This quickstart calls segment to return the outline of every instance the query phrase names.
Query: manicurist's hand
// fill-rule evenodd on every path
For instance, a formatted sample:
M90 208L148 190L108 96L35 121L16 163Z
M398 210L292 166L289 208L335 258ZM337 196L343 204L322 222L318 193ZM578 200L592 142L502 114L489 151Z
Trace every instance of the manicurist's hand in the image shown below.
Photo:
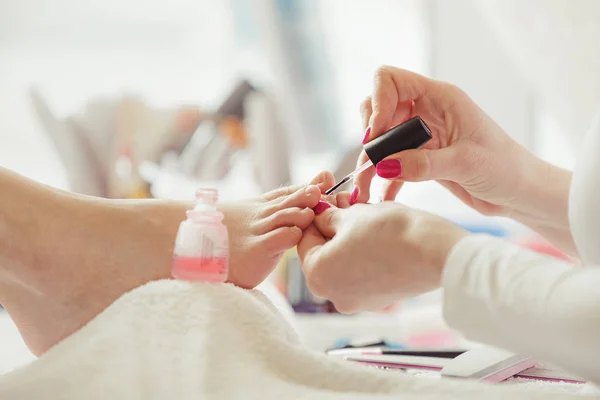
M431 129L433 138L422 149L405 151L392 155L358 176L353 194L340 194L338 204L344 204L343 200L350 199L349 203L368 201L370 184L375 174L387 180L382 195L383 200L394 200L404 181L413 182L434 180L444 186L465 203L483 214L507 216L522 222L573 254L575 250L570 233L568 219L568 197L571 174L536 157L516 142L497 124L465 93L454 85L428 78L406 70L386 66L379 69L375 75L372 95L364 101L361 108L365 132L364 143L372 140L392 127L417 115L423 118ZM365 162L368 156L363 151L357 164Z
M404 181L417 181L436 180L450 190L463 201L484 214L503 214L516 206L529 174L537 167L538 160L513 140L461 90L456 86L419 75L402 69L386 66L379 69L375 75L372 95L363 102L361 109L366 134L363 142L371 141L392 127L416 115L421 116L431 129L433 138L422 149L405 151L389 157L355 179L358 190L357 202L366 202L369 198L369 186L375 174L389 180L383 194L384 200L393 200ZM368 159L363 151L357 163L361 164Z
M309 289L317 295L331 300L339 311L346 313L368 310L378 310L404 297L422 293L439 287L444 263L452 247L468 233L451 223L434 215L410 209L392 202L373 204L358 204L348 208L341 209L321 201L315 209L316 216L313 224L306 229L298 246L298 252L301 258Z

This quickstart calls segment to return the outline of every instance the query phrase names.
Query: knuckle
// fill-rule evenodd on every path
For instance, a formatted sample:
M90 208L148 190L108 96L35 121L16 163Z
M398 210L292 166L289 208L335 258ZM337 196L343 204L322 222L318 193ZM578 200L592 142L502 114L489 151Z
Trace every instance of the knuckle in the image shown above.
M374 76L374 78L376 81L386 77L390 75L392 66L387 65L380 65L376 70Z
M450 99L452 103L461 99L468 98L468 94L462 89L454 84L445 81L437 82L440 93L444 93L446 98Z

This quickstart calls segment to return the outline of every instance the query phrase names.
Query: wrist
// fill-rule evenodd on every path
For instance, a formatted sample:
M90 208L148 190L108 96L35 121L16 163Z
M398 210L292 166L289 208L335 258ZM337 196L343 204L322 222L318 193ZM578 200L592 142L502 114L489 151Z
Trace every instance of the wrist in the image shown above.
M432 265L435 271L436 282L436 288L441 286L442 277L445 265L452 251L456 245L469 235L468 232L448 222L448 224L453 226L447 229L446 232L441 232L440 242L439 247Z
M446 261L453 249L461 240L469 235L469 233L456 225L440 217L429 215L421 216L421 224L420 234L413 236L418 242L420 257L425 261L425 270L429 271L427 279L429 283L429 291L440 287L443 271Z
M541 227L559 230L569 229L568 212L568 202L571 179L571 172L555 166L530 154L530 159L523 163L522 169L524 173L516 198L515 206L506 216L512 218L533 228Z

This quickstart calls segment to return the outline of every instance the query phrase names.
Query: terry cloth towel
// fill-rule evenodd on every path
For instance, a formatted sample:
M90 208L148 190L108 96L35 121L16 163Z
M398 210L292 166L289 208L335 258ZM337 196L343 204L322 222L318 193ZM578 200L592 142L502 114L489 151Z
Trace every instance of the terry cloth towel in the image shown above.
M569 395L541 390L529 391L515 387L445 379L424 379L396 372L378 370L331 358L303 347L285 319L260 292L244 290L227 284L194 283L167 280L150 283L125 294L79 331L64 340L31 364L0 377L0 399L91 399L400 399L507 399L566 399Z

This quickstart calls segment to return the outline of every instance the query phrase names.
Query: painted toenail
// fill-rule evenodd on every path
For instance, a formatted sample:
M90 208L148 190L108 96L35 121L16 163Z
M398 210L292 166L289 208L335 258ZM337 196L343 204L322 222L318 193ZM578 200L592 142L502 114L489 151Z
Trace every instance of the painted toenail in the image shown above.
M317 205L313 210L316 216L320 214L332 206L328 203L323 201L319 201L319 202Z
M356 201L358 196L359 191L357 186L354 186L354 187L349 200L349 204L351 205L355 204Z

